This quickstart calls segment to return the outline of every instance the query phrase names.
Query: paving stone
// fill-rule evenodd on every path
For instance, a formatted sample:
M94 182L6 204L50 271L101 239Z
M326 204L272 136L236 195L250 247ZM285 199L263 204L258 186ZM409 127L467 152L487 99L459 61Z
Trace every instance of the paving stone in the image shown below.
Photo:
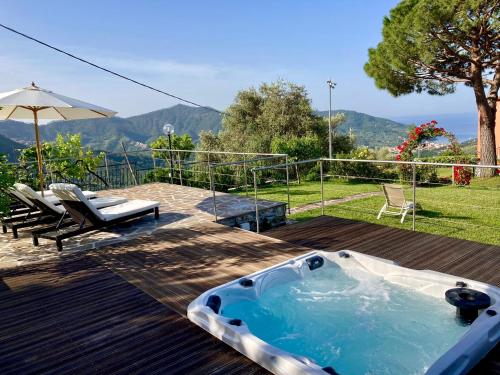
M159 229L173 227L177 228L197 226L205 221L214 221L214 209L212 192L208 190L165 183L153 183L122 189L99 191L97 196L118 196L130 199L142 199L160 201L160 219L156 220L150 215L113 227L106 231L91 232L64 241L64 252L58 252L54 241L39 239L40 246L33 247L29 229L19 231L19 239L13 239L10 231L6 234L0 234L0 269L35 263L88 251L119 242L126 241L145 234L152 234ZM223 219L255 211L254 199L225 193L217 192L216 197L217 215L219 219ZM265 200L259 200L260 210L283 204Z

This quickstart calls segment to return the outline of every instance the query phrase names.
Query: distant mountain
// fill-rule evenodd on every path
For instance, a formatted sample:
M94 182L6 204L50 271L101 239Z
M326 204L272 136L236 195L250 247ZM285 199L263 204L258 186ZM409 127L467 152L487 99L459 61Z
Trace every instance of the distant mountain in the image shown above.
M434 120L438 121L440 127L444 127L448 131L452 132L461 141L463 141L477 137L477 131L478 117L477 113L458 113L456 114L427 114L412 116L394 117L393 120L409 125L417 125Z
M0 154L5 154L8 158L11 162L12 161L16 160L19 153L18 149L21 149L25 147L24 145L16 142L2 135L0 135Z
M200 131L204 130L217 132L221 127L221 118L218 113L206 108L199 108L182 105L177 105L169 108L127 118L113 117L115 118L68 121L55 121L40 127L41 140L48 141L54 140L57 134L80 133L83 144L98 150L104 150L112 152L121 151L120 141L122 141L131 148L137 148L145 145L162 134L162 128L165 123L171 123L175 128L176 135L187 133L197 142ZM394 146L400 143L401 138L405 136L407 130L405 125L390 120L348 110L340 110L333 113L342 112L346 114L346 121L337 129L343 133L348 133L351 128L356 137L357 144L371 147L388 146ZM33 125L16 121L2 121L0 125L0 134L20 143L29 144L34 142ZM328 116L328 111L316 112L322 116Z
M201 130L208 130L219 131L221 122L220 115L216 112L206 108L198 108L182 105L177 105L172 107L128 118L115 117L106 119L74 120L70 121L55 121L40 127L41 138L46 141L54 141L56 134L81 133L82 143L96 149L110 151L121 151L120 142L137 144L138 143L146 144L162 134L162 128L165 123L170 123L174 126L176 134L188 134L196 141ZM33 125L11 120L0 123L0 134L22 143L34 143Z
M348 110L336 110L331 114L344 113L346 117L345 121L336 129L341 133L348 135L350 128L355 136L356 144L371 147L375 147L394 146L398 145L407 134L408 126L388 119L371 116L366 114ZM328 111L318 111L317 114L324 117L328 117Z

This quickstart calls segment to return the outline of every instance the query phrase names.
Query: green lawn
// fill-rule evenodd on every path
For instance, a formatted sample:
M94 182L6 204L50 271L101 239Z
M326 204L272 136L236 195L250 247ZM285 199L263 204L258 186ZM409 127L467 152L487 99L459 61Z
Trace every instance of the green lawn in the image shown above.
M500 245L500 176L484 180L475 179L470 187L442 186L417 188L417 203L422 208L417 211L416 229L419 231L498 245ZM377 223L400 228L411 229L412 223L411 212L407 217L404 224L400 224L398 217L384 216L380 221L375 218L384 201L383 196L375 196L356 200L332 206L325 207L325 215ZM343 180L325 181L324 188L325 200L344 197L355 194L382 190L379 184L350 182ZM320 182L307 182L299 185L290 185L291 201L291 206L296 207L320 201ZM286 186L273 187L259 188L258 193L259 198L287 202ZM321 215L320 209L314 209L301 213L290 215L290 219L305 220ZM406 190L407 199L411 200L412 192L409 186Z
M380 191L380 187L376 184L349 182L342 180L336 180L334 183L326 181L324 185L324 199L327 200L341 198L355 194L370 192ZM290 183L290 207L298 207L307 204L321 201L320 182L302 182L300 185L295 182ZM280 186L259 187L258 192L258 198L281 202L287 202L287 190L286 185L278 185ZM248 193L253 196L253 189ZM241 195L244 195L244 192L237 192Z

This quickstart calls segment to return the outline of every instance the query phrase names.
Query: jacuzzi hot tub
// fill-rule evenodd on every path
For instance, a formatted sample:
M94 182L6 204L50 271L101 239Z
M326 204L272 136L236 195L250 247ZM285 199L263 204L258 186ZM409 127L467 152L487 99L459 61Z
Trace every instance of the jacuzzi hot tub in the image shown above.
M212 289L195 299L188 307L188 317L192 321L275 374L398 374L465 374L500 341L500 289L493 286L428 270L419 271L401 267L389 261L346 250L338 252L315 251ZM471 289L477 294L486 293L491 305L478 311L479 316L472 323L460 320L455 307L446 302L445 293L451 289L459 290L452 295L469 303L463 291Z

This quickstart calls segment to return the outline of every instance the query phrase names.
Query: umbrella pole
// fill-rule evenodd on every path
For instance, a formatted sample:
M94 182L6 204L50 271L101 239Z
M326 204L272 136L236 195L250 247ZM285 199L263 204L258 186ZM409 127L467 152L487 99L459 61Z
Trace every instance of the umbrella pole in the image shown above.
M38 167L39 180L40 190L43 198L44 194L44 180L42 164L43 163L42 158L41 146L40 139L39 131L38 120L37 110L33 108L35 133L37 157Z

